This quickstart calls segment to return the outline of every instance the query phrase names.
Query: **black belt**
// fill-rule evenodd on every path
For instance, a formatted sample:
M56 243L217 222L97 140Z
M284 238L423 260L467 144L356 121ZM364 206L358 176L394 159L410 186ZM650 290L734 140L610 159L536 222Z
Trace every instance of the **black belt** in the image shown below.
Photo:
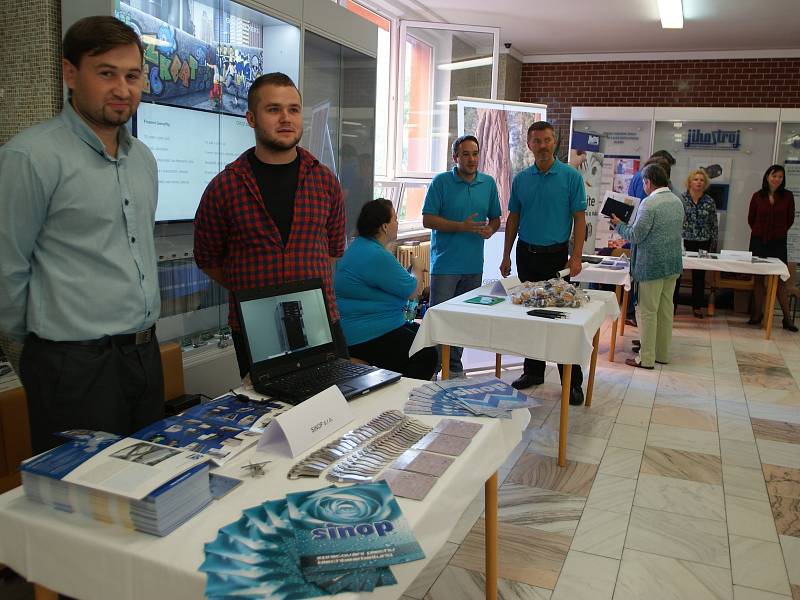
M544 246L529 244L519 239L518 242L518 246L525 251L534 254L553 254L566 251L568 248L568 242L565 242Z
M149 328L134 333L113 335L91 340L67 341L57 341L41 338L33 333L29 334L34 338L43 342L54 344L62 344L80 346L100 347L117 346L130 346L148 344L155 336L155 324Z

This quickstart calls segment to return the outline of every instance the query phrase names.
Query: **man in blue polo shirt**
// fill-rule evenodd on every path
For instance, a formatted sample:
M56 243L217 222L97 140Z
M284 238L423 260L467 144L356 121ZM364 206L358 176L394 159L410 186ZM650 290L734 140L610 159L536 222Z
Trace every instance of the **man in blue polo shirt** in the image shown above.
M513 181L509 204L509 215L506 222L504 252L500 270L504 278L510 274L510 252L518 233L516 260L518 275L522 281L539 281L556 277L558 271L568 265L571 277L581 272L581 258L586 232L585 220L586 198L583 180L577 170L554 157L556 136L552 126L543 120L529 126L526 143L536 159L533 165L517 174ZM544 383L545 361L525 359L523 374L511 384L518 390ZM579 364L572 367L570 404L579 405L583 403L582 372ZM574 230L573 255L568 258L568 241ZM559 373L564 369L559 365Z
M452 171L441 173L433 179L428 189L422 211L424 226L431 229L430 306L436 305L480 286L482 282L484 241L496 232L500 225L501 211L496 183L492 177L478 171L479 145L477 138L468 134L455 139L452 148L455 165ZM463 367L461 362L462 348L453 346L451 350L449 368L452 377L463 376Z

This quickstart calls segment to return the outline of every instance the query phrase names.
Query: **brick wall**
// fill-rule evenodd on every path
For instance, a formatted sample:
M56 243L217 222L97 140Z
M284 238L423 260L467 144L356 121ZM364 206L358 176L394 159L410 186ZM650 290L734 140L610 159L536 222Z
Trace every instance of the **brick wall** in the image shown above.
M0 73L0 144L4 143L21 130L53 116L61 110L62 102L61 69L61 0L27 0L23 2L4 0L0 9L0 50L4 63Z
M689 60L522 64L520 101L548 104L548 120L568 132L572 106L664 106L689 107L800 107L800 58L777 58L771 59Z

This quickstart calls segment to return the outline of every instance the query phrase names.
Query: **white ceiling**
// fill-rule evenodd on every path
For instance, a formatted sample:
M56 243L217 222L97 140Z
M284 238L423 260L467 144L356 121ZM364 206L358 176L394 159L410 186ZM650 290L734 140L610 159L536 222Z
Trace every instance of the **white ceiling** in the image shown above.
M391 4L398 17L410 19L422 18L453 23L500 27L502 43L511 42L513 51L523 56L575 54L769 50L776 49L800 49L800 0L683 0L685 27L681 30L661 29L656 0L382 0L380 4Z

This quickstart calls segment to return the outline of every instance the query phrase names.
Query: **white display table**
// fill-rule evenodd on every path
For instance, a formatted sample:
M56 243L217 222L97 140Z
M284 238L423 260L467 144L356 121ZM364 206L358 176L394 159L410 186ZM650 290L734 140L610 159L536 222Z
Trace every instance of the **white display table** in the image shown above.
M576 276L571 277L569 281L610 285L615 285L618 302L621 302L621 310L622 318L614 321L612 326L608 361L614 362L618 320L619 322L619 335L623 337L625 324L624 322L628 304L631 281L629 269L611 269L588 263L583 263L581 272ZM613 257L601 257L597 258L615 258Z
M448 377L449 350L451 345L480 349L501 355L510 354L535 359L556 362L564 365L562 385L558 464L563 467L566 463L566 447L571 364L590 365L586 396L586 407L591 404L600 327L606 318L616 319L621 312L614 292L589 290L590 302L584 307L575 309L565 308L556 309L569 313L569 318L556 320L527 316L529 308L513 304L510 300L491 306L468 303L464 301L480 294L489 295L492 285L486 285L428 309L410 351L410 355L427 346L442 345L442 373L444 378ZM499 378L499 358L496 364L496 373Z
M65 513L26 499L21 487L0 496L0 561L38 585L37 598L56 597L47 588L84 600L100 599L129 600L196 600L203 597L206 576L197 570L204 558L203 544L214 539L219 528L236 520L244 509L291 492L320 488L330 484L323 478L288 480L286 475L290 467L311 451L389 409L402 409L410 390L425 382L403 378L402 381L351 402L355 421L297 459L247 451L217 472L241 478L244 472L240 467L249 461L272 460L265 476L257 478L244 477L244 483L164 538L160 538L99 522L78 514ZM514 411L514 419L466 419L484 424L464 453L451 465L422 502L398 498L401 507L426 555L426 560L392 566L398 585L379 588L365 597L383 600L398 598L444 544L466 508L482 486L486 489L487 565L487 598L496 598L497 471L519 442L531 417L528 409ZM414 416L433 426L442 416ZM358 594L349 593L335 596L344 599L360 598Z
M752 262L720 259L715 253L706 258L699 258L696 253L687 253L683 258L683 268L711 271L727 272L766 276L766 297L764 311L764 317L765 339L769 339L771 335L774 307L778 285L778 277L785 282L789 279L790 275L786 264L776 258L758 259L765 262Z

